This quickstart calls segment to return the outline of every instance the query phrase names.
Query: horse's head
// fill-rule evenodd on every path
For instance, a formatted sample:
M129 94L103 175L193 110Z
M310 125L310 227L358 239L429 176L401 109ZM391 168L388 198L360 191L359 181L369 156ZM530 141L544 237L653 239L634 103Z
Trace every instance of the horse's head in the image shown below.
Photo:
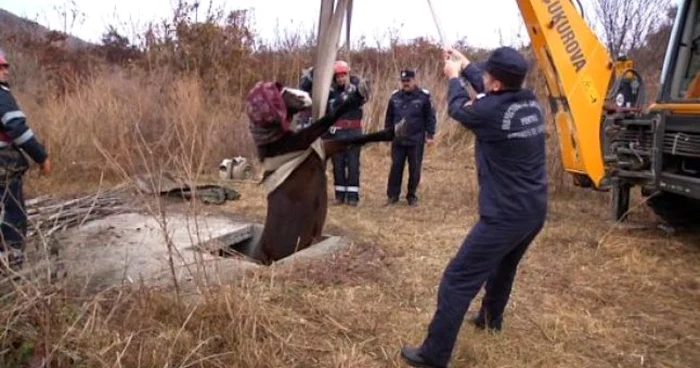
M292 116L300 111L311 108L312 104L312 100L309 94L303 90L287 87L282 87L281 91L282 97L287 107L288 114Z
M311 107L312 101L308 93L301 90L284 86L278 82L261 82L257 83L249 93L247 97L247 114L252 124L261 128L272 128L276 126L286 131L291 129L291 122L294 115L300 111Z

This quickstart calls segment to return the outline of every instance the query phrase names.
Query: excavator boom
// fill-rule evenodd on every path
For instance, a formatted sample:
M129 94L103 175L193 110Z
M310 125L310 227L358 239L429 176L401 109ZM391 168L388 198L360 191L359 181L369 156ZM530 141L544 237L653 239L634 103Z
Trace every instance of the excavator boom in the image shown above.
M700 55L700 0L684 0L680 5L666 53L659 94L652 106L643 106L645 95L644 83L639 73L633 69L634 62L620 55L613 61L607 49L577 10L573 0L516 0L531 40L532 53L545 77L549 102L559 139L563 168L574 176L576 185L603 190L612 189L612 209L614 220L623 220L628 213L631 187L640 186L642 195L649 197L646 202L666 224L683 227L700 224Z
M609 84L614 73L614 65L606 48L591 30L570 0L516 0L532 43L532 52L545 76L549 102L559 139L563 166L566 171L574 175L577 185L601 188L605 175L603 160L601 129L601 115L603 111Z

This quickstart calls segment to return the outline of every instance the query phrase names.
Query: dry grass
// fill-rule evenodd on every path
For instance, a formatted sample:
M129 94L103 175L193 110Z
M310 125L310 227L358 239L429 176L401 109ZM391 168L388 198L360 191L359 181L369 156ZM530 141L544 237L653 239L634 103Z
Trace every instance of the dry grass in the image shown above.
M286 270L266 269L230 285L211 286L198 298L179 301L171 291L137 287L107 292L97 296L78 295L65 289L28 294L22 302L3 309L5 359L23 353L39 357L51 352L52 366L195 367L382 367L401 366L397 354L400 344L419 342L434 309L436 287L442 270L476 217L476 187L468 164L472 156L465 150L429 149L426 155L421 205L414 209L404 206L383 208L386 175L389 164L386 147L373 147L363 152L362 203L359 208L331 207L327 231L352 238L356 246L338 256L301 269ZM507 329L498 337L463 328L455 354L455 366L494 367L693 367L700 363L698 328L700 297L698 238L668 238L653 230L612 230L607 217L605 196L589 194L576 199L553 199L548 224L523 261L507 314ZM261 222L266 208L259 186L241 183L242 200L233 202L221 211ZM639 209L632 217L648 222L648 214Z
M328 214L327 231L353 239L355 246L339 256L293 270L266 269L234 283L203 288L195 298L179 298L174 291L135 286L89 295L69 285L28 285L14 300L0 299L0 366L25 367L104 367L399 367L399 345L419 343L434 309L437 286L442 270L477 217L476 189L471 136L445 116L445 83L440 75L438 47L420 40L408 45L393 44L392 50L365 49L345 55L373 84L373 97L367 108L369 131L381 126L388 95L396 86L398 70L406 66L419 67L421 84L432 91L439 118L437 145L426 150L420 207L383 208L390 153L385 145L366 147L362 157L362 203L359 208L333 207ZM297 40L276 51L264 50L248 57L247 42L232 42L248 34L239 13L224 29L178 24L178 48L168 36L147 35L148 49L130 68L121 48L109 49L107 58L121 64L80 71L81 81L67 84L52 68L38 69L31 47L19 55L16 95L38 135L45 141L54 161L55 175L43 179L33 171L27 177L27 196L47 194L68 195L90 191L100 182L110 184L133 172L175 170L193 180L214 169L222 158L242 154L251 157L252 147L240 99L255 80L274 77L295 84L301 68L310 64L309 47ZM463 328L454 357L455 367L700 367L700 291L698 238L671 238L652 230L624 230L608 222L607 196L573 189L559 165L555 133L549 139L552 197L549 221L523 262L507 314L506 330L498 337ZM239 183L242 199L229 204L220 211L261 222L266 212L262 188L250 183ZM632 217L649 223L652 219L641 205ZM542 91L536 70L529 84ZM43 53L37 60L53 60Z

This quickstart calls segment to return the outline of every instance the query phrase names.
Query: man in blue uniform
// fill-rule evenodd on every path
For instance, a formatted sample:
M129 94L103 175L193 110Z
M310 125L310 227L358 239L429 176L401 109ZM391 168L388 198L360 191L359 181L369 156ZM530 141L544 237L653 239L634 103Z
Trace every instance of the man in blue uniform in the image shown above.
M407 125L407 136L395 139L392 143L392 162L387 187L388 205L398 202L401 190L401 185L405 162L408 161L409 173L406 198L409 206L416 206L418 198L416 193L420 180L424 144L431 142L435 133L436 123L436 116L429 91L418 87L415 80L415 71L408 69L401 71L402 88L393 92L387 107L385 123L385 128L392 128L403 119Z
M448 114L476 135L475 152L480 190L479 197L479 220L466 237L457 253L447 266L439 286L436 312L429 326L427 336L419 348L403 347L400 355L409 365L419 367L447 367L464 317L473 299L484 284L486 292L478 315L469 322L478 327L500 330L518 265L528 247L544 225L547 209L547 184L545 150L545 127L542 109L532 91L521 88L529 66L523 56L512 48L502 47L494 50L482 67L474 66L466 57L451 49L447 49L444 71L448 79ZM478 94L476 99L470 100L459 78L460 74L468 80Z
M334 176L335 198L334 205L346 203L355 207L359 204L360 176L360 160L361 146L353 146L347 150L335 154L332 158ZM368 95L368 88L364 81L355 75L350 75L350 67L345 61L339 60L333 65L334 77L329 93L328 107L332 108L336 102L342 101L344 96L358 90L364 98L362 104L366 103ZM363 135L363 112L362 105L343 114L330 129L329 133L322 137L327 139L331 137L341 139L356 137ZM300 84L301 89L311 94L313 83L313 69L305 71ZM302 120L303 124L308 124L308 121Z
M27 230L27 222L23 192L23 175L30 166L22 151L34 161L39 163L43 174L49 174L51 167L51 163L43 146L37 140L32 130L27 126L25 115L19 107L11 93L9 83L10 65L1 49L0 52L0 190L2 197L0 208L2 224L0 226L0 274L5 274L9 268L16 271L22 267L24 259L24 240Z

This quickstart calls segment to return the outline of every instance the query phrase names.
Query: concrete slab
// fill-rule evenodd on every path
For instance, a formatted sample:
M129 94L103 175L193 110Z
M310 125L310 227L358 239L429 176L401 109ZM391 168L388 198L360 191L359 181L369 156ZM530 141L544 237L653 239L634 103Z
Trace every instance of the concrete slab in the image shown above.
M106 217L71 230L63 236L60 259L64 262L66 270L72 278L84 278L89 285L96 287L143 280L149 283L172 282L171 259L179 278L187 279L195 277L192 273L201 272L204 265L226 260L229 268L249 269L258 265L241 259L230 258L226 259L210 254L197 245L215 238L224 238L232 242L242 241L253 236L251 224L240 223L221 217L200 217L196 219L185 215L169 215L164 225L151 216L135 213L128 213Z
M98 290L115 285L144 282L149 285L173 285L172 263L178 283L182 286L201 280L226 282L240 277L244 272L264 267L248 256L255 253L263 229L263 225L237 222L222 216L200 216L196 218L182 214L172 214L168 216L165 226L152 216L136 213L126 213L106 217L67 231L61 237L59 259L69 279L86 285L89 290ZM275 268L303 261L311 261L326 257L350 245L348 241L340 237L328 236L322 241L277 262Z
M277 262L276 265L284 265L296 263L307 262L330 256L335 253L343 249L347 248L350 244L347 240L336 236L331 236L307 248L293 254Z
M297 262L308 261L329 256L342 249L346 248L350 245L348 241L340 237L326 235L322 240L308 247L274 263L275 265L280 266ZM251 237L242 241L235 242L218 242L216 238L212 241L217 245L208 248L221 247L223 243L227 250L233 248L236 253L241 253L254 259L263 230L263 225L257 224L251 224L250 229L252 233ZM231 248L225 246L234 244Z

